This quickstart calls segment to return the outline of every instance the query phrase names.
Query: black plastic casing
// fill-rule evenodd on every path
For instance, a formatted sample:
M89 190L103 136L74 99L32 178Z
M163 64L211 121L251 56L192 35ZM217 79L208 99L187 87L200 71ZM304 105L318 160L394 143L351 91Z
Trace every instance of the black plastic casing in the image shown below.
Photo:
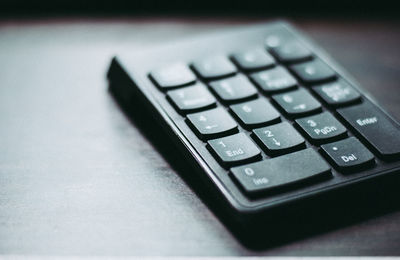
M275 192L263 194L255 198L246 196L230 176L229 170L222 168L206 148L206 144L195 135L186 123L183 115L179 114L166 98L165 92L156 87L148 75L151 70L178 62L190 63L198 59L215 55L229 55L234 52L263 46L267 37L271 35L278 35L288 40L294 38L300 41L320 59L332 68L343 78L363 94L363 100L372 102L378 106L352 78L322 50L317 45L286 22L279 21L234 29L183 40L175 43L169 43L158 48L138 53L123 53L116 56L112 61L108 74L111 92L124 110L144 108L149 116L149 124L162 128L163 134L176 146L177 150L192 170L190 174L202 181L201 188L207 190L205 201L232 231L249 246L256 247L260 244L273 244L283 240L292 239L302 235L336 227L340 223L348 223L368 216L378 208L393 208L393 204L398 205L394 199L398 191L400 167L400 161L385 162L377 157L375 167L353 174L343 174L332 169L332 178L307 185ZM330 111L335 115L335 111L324 105L323 111ZM308 143L307 147L312 147L319 152L319 148ZM350 136L356 134L349 131Z

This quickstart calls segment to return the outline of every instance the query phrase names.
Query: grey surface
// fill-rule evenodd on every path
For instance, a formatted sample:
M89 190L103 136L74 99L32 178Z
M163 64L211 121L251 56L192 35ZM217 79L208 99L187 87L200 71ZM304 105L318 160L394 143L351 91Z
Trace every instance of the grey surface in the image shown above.
M155 19L107 20L57 20L0 21L0 254L11 255L224 255L400 255L400 211L378 216L356 224L266 250L254 252L245 248L237 241L182 179L171 168L162 156L143 135L122 113L108 92L105 74L112 54L120 50L129 49L134 50L196 34L253 22L252 20L189 20ZM400 118L399 74L400 62L398 48L400 41L399 22L349 22L300 20L297 24L323 46L369 90L396 118Z

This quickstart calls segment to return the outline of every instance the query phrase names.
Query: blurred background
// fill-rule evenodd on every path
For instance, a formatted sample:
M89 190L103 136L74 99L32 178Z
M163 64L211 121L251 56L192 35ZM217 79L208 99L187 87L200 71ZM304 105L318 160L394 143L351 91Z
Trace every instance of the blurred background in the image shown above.
M194 1L184 0L99 0L57 0L53 1L49 0L32 1L26 0L2 0L0 4L0 14L4 16L42 14L43 15L59 15L82 14L103 15L108 14L113 15L117 14L140 15L154 14L159 15L194 15L207 14L244 15L305 16L321 17L332 16L356 16L374 18L372 17L399 18L399 8L396 8L396 1L390 0L370 1L372 0L336 0L332 1L324 0L288 0L284 1L276 0L198 0Z

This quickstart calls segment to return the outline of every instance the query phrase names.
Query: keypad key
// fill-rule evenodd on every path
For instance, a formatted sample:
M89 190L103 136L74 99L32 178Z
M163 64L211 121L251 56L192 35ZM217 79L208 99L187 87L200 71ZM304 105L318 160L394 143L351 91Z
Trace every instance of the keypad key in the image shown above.
M333 107L337 107L342 105L351 103L360 100L360 94L348 83L344 79L340 79L337 81L333 82L314 87L313 90L329 105Z
M209 108L216 105L216 99L202 83L198 83L195 85L191 86L169 91L167 93L167 97L179 111L184 113L191 112L201 109Z
M155 70L150 73L150 76L157 86L163 89L167 89L191 84L196 81L196 77L194 73L185 64L177 63L178 64L173 64L167 67L165 67Z
M245 76L241 75L237 75L237 76L229 78L211 82L210 86L212 90L223 102L230 103L236 102L257 96L257 90L251 82Z
M310 148L283 156L265 160L241 166L235 167L230 170L233 178L237 181L246 193L250 195L269 190L302 182L315 180L330 175L330 167L320 155L311 148Z
M321 110L321 104L308 92L304 89L300 89L293 91L289 92L272 96L273 100L290 116L295 117L317 112Z
M235 165L255 160L261 158L261 152L253 142L243 133L240 133L233 135L208 141L209 148L212 152L217 158L224 166L231 165Z
M202 139L209 139L226 135L231 134L237 132L237 124L233 118L222 108L213 109L196 113L190 114L187 117L189 125L193 128L197 135Z
M291 89L296 87L298 81L284 68L279 66L272 69L251 74L250 77L255 84L261 88L264 92L269 93L274 93L283 91Z
M253 128L258 127L262 125L276 123L274 122L279 122L280 118L280 114L265 98L260 98L255 100L242 103L230 106L231 109L236 116L245 128Z
M263 49L259 48L261 49L255 49L237 53L233 54L232 57L233 61L243 70L253 70L271 67L274 66L275 62L274 58L268 53Z
M381 158L387 160L398 159L400 155L400 128L399 124L391 119L372 103L368 102L364 102L364 103L345 108L338 109L337 112L358 134L361 138L369 144Z
M323 113L305 118L297 119L296 122L306 135L307 135L311 142L316 143L320 143L333 140L342 137L346 135L347 130L333 115L328 112L323 112Z
M322 150L327 156L336 169L343 172L358 171L371 166L375 164L374 156L358 139L354 137L350 137L350 138L321 146Z
M312 58L312 54L310 50L307 49L304 45L297 41L291 41L286 43L277 45L277 46L270 49L271 53L281 62L286 63L291 63L303 61L308 60Z
M336 78L336 73L327 65L320 60L315 60L295 65L292 65L290 68L293 73L305 84L314 84L328 81Z
M278 124L261 128L256 129L252 130L256 141L264 148L267 154L272 155L278 155L287 153L295 151L301 149L305 147L305 141L301 135L288 122L283 122Z
M227 57L221 56L214 56L216 57L212 57L197 61L192 64L193 69L199 74L199 76L205 79L212 79L229 76L235 74L237 70L235 66L233 64Z

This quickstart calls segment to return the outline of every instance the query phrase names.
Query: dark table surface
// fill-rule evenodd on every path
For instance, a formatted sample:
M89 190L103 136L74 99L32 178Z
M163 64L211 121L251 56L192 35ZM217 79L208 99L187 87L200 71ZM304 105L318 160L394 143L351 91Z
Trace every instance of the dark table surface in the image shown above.
M195 19L149 18L123 19L34 19L0 21L0 248L0 255L53 255L97 256L184 255L196 256L287 255L400 255L400 212L396 210L374 216L359 222L261 251L253 251L240 244L181 177L172 168L170 164L137 127L122 112L107 90L106 72L111 56L118 51L137 50L211 31L254 23L257 19L212 19L203 17ZM396 21L371 21L296 19L293 23L309 34L355 77L395 118L400 119L400 52L400 23Z

